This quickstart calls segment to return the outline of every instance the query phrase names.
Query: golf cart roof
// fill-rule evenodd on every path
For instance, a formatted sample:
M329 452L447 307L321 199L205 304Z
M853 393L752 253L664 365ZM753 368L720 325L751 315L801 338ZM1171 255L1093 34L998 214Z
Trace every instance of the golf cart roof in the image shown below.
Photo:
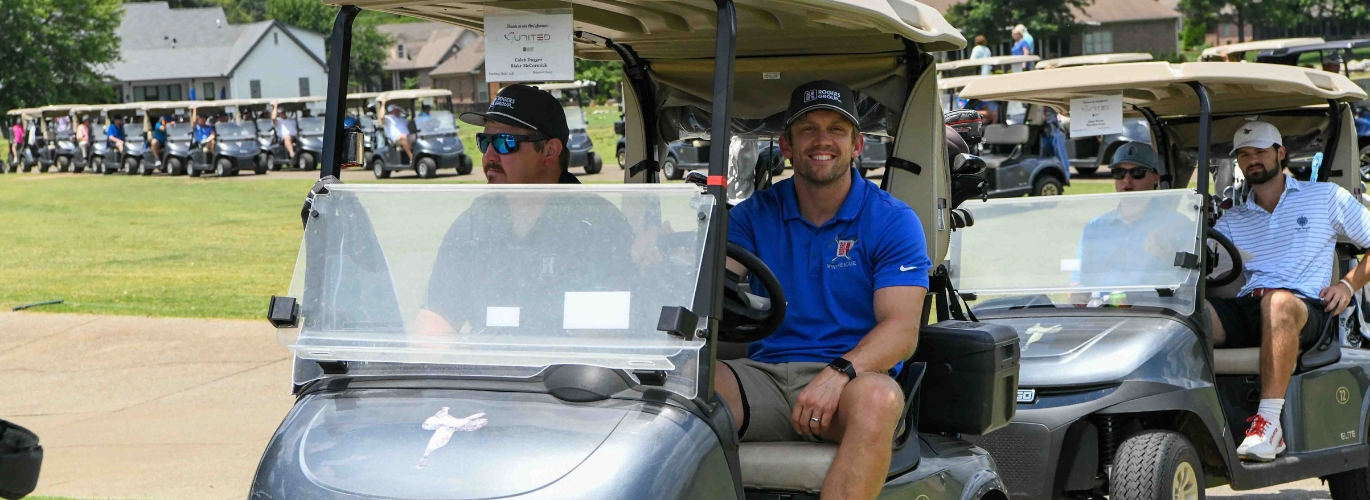
M1311 52L1361 48L1366 47L1370 47L1370 39L1358 39L1356 40L1344 40L1287 47L1263 50L1258 55L1258 59L1268 57L1272 57L1281 58L1287 56Z
M373 100L384 92L363 92L361 93L352 93L347 95L346 99L350 102L359 101L363 102Z
M174 111L178 114L186 114L188 109L194 107L196 104L205 101L153 101L146 102L142 108L150 114L163 114Z
M108 105L103 108L104 112L140 110L148 103L145 102L130 102L126 103L122 103Z
M911 40L928 52L955 50L965 46L965 39L935 8L912 0L737 0L737 57L901 52L903 44L891 34ZM709 0L679 0L671 2L623 2L615 0L588 0L562 3L572 8L576 29L593 36L576 40L575 56L595 60L621 60L612 49L590 41L604 36L617 44L628 44L646 60L712 58L715 53L716 4ZM476 0L324 0L332 5L351 4L361 8L438 21L482 32L488 2Z
M6 114L14 116L23 116L27 117L32 116L37 114L41 108L22 108L18 109L12 109Z
M596 86L598 82L586 80L579 80L574 82L535 84L534 86L542 90L550 91L557 90L571 90L591 87Z
M997 75L968 75L956 77L942 78L938 78L938 86L939 90L950 90L963 88L971 82L977 80L993 77Z
M71 111L79 105L67 104L62 105L49 105L37 109L40 114L45 117L57 117L70 115Z
M383 92L376 97L376 101L385 102L396 100L418 99L430 97L450 97L452 94L450 90L444 89L411 89L409 90L400 90Z
M1229 54L1292 47L1300 45L1323 43L1324 39L1317 37L1310 37L1306 38L1292 38L1264 40L1211 47L1202 51L1200 61L1220 60L1225 59Z
M1032 62L1039 61L1041 57L1034 55L1012 55L973 59L965 59L940 63L936 65L936 71L947 71L962 68L989 65L1003 65L1027 62Z
M1050 106L1065 114L1069 112L1071 99L1121 93L1126 104L1148 108L1159 115L1167 116L1199 114L1199 103L1189 83L1198 81L1208 89L1214 113L1239 113L1327 104L1328 99L1354 103L1366 98L1366 93L1344 76L1313 69L1267 64L1193 63L1171 64L1160 61L1102 66L1088 66L1060 69L1047 72L1023 72L972 81L960 94L964 99L1011 100Z
M1098 54L1066 57L1047 60L1039 62L1034 66L1039 70L1077 66L1150 61L1154 59L1152 55L1147 53L1114 53L1110 54Z

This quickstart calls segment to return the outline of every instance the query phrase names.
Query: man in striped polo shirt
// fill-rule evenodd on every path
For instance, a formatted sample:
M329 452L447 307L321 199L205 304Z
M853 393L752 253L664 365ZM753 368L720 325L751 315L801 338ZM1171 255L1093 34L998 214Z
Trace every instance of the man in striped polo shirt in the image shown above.
M1339 236L1346 237L1362 248L1370 248L1370 212L1345 190L1332 183L1298 181L1282 172L1288 161L1279 130L1269 123L1252 121L1236 131L1232 151L1250 189L1249 194L1224 213L1214 226L1238 247L1253 256L1243 263L1247 282L1236 298L1209 300L1208 310L1216 347L1260 347L1261 397L1258 412L1248 420L1252 424L1237 451L1242 460L1271 461L1286 448L1280 421L1286 391L1301 348L1312 344L1351 300L1354 292L1370 283L1370 258L1366 260L1331 286L1334 261L1334 246Z

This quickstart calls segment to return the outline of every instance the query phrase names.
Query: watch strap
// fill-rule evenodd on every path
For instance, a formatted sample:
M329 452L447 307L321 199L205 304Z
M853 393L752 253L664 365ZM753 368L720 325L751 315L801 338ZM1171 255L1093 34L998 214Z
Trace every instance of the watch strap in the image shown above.
M845 374L851 379L855 380L857 373L852 363L844 358L840 357L830 362L828 366L833 368L839 372Z

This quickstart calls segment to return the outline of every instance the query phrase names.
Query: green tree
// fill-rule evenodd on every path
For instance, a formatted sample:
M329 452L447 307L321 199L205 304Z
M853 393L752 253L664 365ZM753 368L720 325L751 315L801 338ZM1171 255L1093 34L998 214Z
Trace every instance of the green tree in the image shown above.
M101 66L114 62L119 56L119 42L115 32L122 17L122 4L117 0L0 0L0 26L4 26L4 44L0 46L0 98L0 110L63 103L94 103L109 102L115 95L100 73Z
M1094 0L968 0L954 5L949 9L947 17L952 24L959 27L969 37L984 35L989 43L993 45L1011 41L1010 28L1017 24L1024 24L1035 39L1040 40L1050 37L1067 37L1077 33L1083 28L1076 23L1072 9L1083 9L1092 4Z
M596 61L580 59L575 59L575 79L580 80L587 80L596 82L596 86L586 90L586 95L589 99L601 104L610 98L619 99L620 85L623 79L623 66L621 61Z
M376 30L377 22L373 17L360 16L354 21L349 78L349 83L351 87L376 88L384 75L383 69L392 40ZM265 17L321 33L331 39L332 27L337 15L338 8L323 3L318 0L265 0Z

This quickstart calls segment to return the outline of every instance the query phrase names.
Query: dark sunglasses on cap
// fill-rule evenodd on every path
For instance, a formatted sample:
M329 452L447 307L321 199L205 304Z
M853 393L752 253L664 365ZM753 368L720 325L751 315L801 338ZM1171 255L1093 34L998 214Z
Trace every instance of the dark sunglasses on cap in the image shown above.
M1151 169L1144 167L1134 167L1132 168L1117 168L1111 169L1112 176L1114 180L1122 180L1125 175L1129 175L1134 179L1139 180L1145 178L1148 172L1151 172Z
M519 150L520 146L523 142L535 142L551 139L543 135L520 135L504 133L496 134L491 134L477 133L476 136L479 150L483 153L486 153L488 148L493 145L496 152L500 154L510 154Z

